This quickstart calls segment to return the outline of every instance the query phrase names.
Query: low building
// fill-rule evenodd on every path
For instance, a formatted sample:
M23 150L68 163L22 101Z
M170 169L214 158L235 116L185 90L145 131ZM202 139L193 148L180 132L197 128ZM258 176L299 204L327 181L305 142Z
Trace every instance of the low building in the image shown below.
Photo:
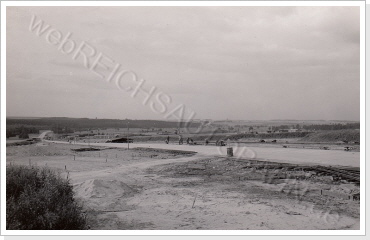
M298 132L301 130L297 129L281 129L277 131L280 133L294 132Z
M297 129L289 129L289 132L299 132L301 130Z
M289 129L281 129L277 131L280 133L290 132L289 131Z

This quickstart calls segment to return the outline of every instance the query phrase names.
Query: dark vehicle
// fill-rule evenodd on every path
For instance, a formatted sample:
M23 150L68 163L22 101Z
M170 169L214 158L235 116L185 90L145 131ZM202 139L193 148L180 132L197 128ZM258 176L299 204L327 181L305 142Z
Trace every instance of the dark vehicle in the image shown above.
M226 146L225 142L222 140L217 140L216 142L216 146Z
M133 143L133 139L124 137L123 138L119 138L111 140L106 141L106 143L128 143L126 142L130 143Z
M265 143L265 140L260 140L261 143Z
M348 146L344 148L344 151L349 151L357 149L354 147L348 147Z

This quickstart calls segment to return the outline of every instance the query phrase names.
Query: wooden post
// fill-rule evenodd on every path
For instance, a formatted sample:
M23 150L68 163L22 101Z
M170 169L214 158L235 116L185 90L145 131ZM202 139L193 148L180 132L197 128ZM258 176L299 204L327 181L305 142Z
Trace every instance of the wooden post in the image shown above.
M129 122L127 122L127 145L128 143L127 148L128 150L129 148Z
M193 202L192 208L194 208L195 200L196 202L197 195L196 195Z

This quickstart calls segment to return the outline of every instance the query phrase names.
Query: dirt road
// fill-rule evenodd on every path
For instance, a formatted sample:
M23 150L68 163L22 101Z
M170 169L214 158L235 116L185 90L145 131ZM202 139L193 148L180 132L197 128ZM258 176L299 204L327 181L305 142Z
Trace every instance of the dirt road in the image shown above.
M341 150L300 149L296 148L268 147L243 146L239 147L235 144L233 144L229 147L233 147L234 151L234 156L237 158L262 160L286 163L321 165L360 167L360 152L348 152ZM142 147L147 148L170 149L175 150L192 151L196 152L201 156L226 156L227 146L220 147L199 145L186 145L154 143L130 143L130 148ZM115 147L122 148L127 148L127 143L78 143L81 144L95 146Z

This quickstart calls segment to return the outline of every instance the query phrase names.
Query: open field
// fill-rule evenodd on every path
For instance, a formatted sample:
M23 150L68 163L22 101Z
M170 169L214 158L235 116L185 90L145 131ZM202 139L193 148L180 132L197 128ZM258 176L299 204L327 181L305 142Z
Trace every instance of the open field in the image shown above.
M227 157L214 146L195 146L155 144L130 144L130 150L126 149L127 144L89 144L95 149L88 149L87 143L78 145L62 143L42 142L36 144L20 146L7 146L7 164L48 166L59 171L62 176L70 179L74 187L75 197L83 204L91 229L224 229L239 229L243 230L258 229L359 229L359 201L347 198L359 192L359 185L301 167L294 167L303 160L296 161L294 165L284 164L277 168L248 157ZM358 152L348 152L332 150L294 149L262 146L254 148L259 155L279 163L279 157L286 158L290 155L280 155L279 150L289 152L298 159L310 154L321 159L340 157L359 161ZM95 151L74 151L78 149Z

